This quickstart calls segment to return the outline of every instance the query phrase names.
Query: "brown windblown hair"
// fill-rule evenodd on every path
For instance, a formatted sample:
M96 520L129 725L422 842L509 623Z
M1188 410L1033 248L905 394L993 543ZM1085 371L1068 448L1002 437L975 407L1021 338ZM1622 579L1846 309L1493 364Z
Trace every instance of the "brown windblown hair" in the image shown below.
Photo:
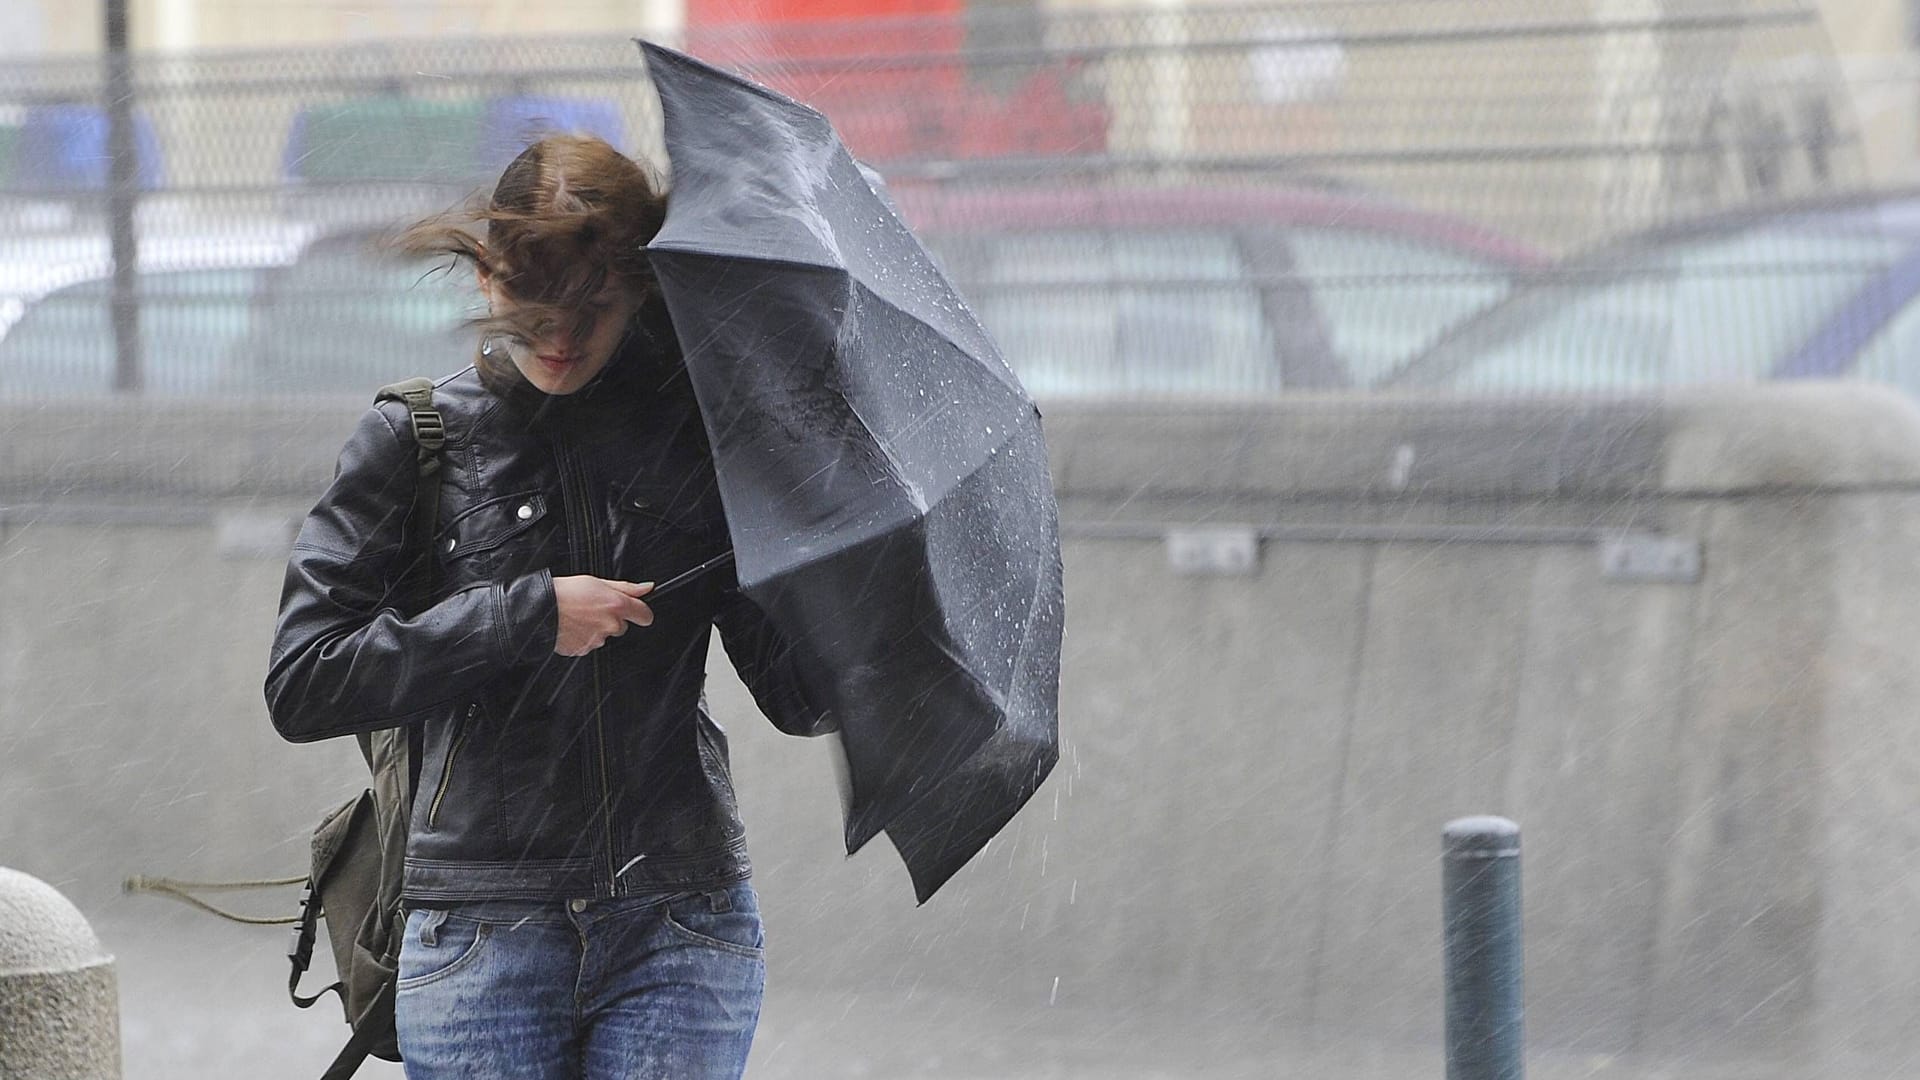
M552 327L580 322L588 305L611 280L644 304L658 289L643 249L660 229L667 208L664 186L652 173L598 137L552 134L530 145L505 168L490 196L477 196L463 207L425 220L403 231L393 243L399 252L413 257L453 257L489 274L515 300L515 317L487 315L472 321L483 335L501 334L532 338ZM482 372L515 377L518 372Z

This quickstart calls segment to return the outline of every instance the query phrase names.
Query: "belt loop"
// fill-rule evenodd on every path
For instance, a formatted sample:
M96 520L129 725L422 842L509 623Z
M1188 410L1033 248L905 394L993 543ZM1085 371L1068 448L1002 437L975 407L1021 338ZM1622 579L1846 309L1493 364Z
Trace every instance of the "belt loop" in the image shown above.
M708 891L707 896L712 913L719 914L731 912L733 908L731 894L728 890L722 890Z
M422 923L419 938L421 945L430 948L437 946L437 931L447 918L447 913L445 909L428 909L426 916Z

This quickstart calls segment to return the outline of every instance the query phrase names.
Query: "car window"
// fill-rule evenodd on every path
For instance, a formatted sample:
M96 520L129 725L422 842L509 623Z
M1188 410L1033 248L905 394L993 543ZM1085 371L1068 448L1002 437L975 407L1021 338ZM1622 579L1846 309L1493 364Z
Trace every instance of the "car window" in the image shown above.
M1271 392L1279 388L1279 366L1274 336L1255 285L1230 234L1192 230L1117 233L1093 230L1061 230L1023 235L992 234L930 242L942 264L956 274L959 287L1029 390L1039 396L1096 396L1113 394L1240 395Z
M1643 276L1597 291L1555 308L1527 333L1477 356L1447 383L1452 387L1473 392L1539 388L1561 391L1639 390L1657 387L1668 375L1672 280L1666 277Z
M1858 377L1892 385L1920 399L1920 296L1909 299L1867 344L1858 357L1855 371Z
M1800 222L1660 249L1584 277L1577 268L1560 270L1519 300L1496 309L1408 367L1408 381L1477 391L1643 389L1710 381L1764 378L1769 375L1866 283L1889 267L1902 246L1886 237L1812 232Z
M434 377L460 369L471 361L473 335L461 327L479 303L469 272L445 270L430 262L393 259L356 240L316 243L274 280L246 361L254 385L263 393L339 392L369 395L383 385L418 375Z
M253 305L262 273L254 268L147 273L138 276L143 393L160 396L200 395L221 392L229 387L227 361L233 349L248 336L252 323ZM117 350L111 319L111 280L95 279L59 289L31 304L0 341L0 394L25 397L105 394L112 390Z
M1370 386L1434 343L1447 329L1504 297L1513 285L1511 274L1503 267L1453 250L1397 236L1356 229L1301 227L1287 230L1295 270L1310 290L1335 353L1344 363L1354 386Z

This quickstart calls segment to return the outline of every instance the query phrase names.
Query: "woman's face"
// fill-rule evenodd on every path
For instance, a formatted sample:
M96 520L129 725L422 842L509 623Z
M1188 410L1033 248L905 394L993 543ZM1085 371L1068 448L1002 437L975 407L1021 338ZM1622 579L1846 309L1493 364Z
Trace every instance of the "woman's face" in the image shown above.
M638 307L637 300L612 281L580 314L574 326L555 326L530 339L506 338L504 344L509 357L526 379L539 390L550 395L567 395L578 391L598 375L612 357ZM512 318L516 307L513 297L490 278L482 277L481 286L495 315Z

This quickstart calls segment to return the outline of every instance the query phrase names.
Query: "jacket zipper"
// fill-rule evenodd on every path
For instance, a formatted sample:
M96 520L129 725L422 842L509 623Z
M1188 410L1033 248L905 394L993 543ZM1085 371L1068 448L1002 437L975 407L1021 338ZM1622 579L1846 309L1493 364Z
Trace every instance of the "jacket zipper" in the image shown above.
M471 733L479 708L477 702L468 706L452 744L434 797L430 805L427 827L432 830L436 822L439 810L449 788L454 765L460 750Z
M593 689L593 717L595 764L601 799L600 804L608 885L611 894L618 895L618 876L615 868L614 833L611 811L611 787L607 761L603 709L603 659L598 649L589 658ZM569 519L577 522L585 557L584 572L604 577L608 576L603 567L598 535L592 526L591 513L586 498L588 487L581 463L565 443L556 437L556 443L560 451L563 494L569 503Z

